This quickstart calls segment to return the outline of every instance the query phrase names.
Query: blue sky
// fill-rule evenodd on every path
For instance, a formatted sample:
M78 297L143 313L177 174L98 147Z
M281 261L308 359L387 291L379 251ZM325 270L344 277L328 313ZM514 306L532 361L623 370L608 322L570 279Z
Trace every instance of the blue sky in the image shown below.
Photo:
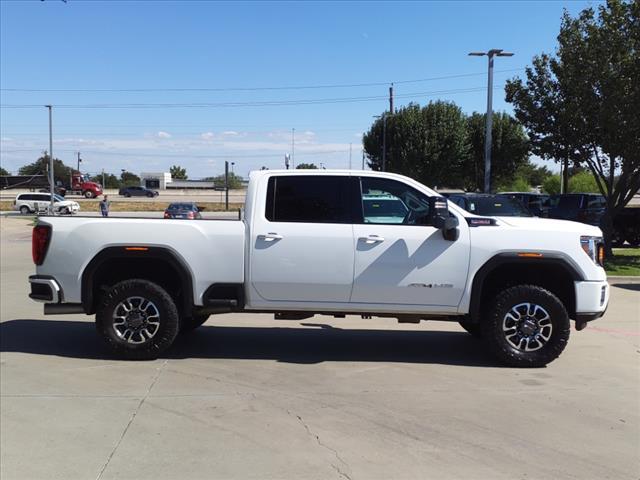
M396 107L412 102L424 104L437 99L454 101L467 113L486 110L486 57L467 57L468 51L501 48L514 52L516 56L496 59L494 109L510 111L502 87L506 79L521 74L535 54L554 51L563 8L574 14L595 2L298 2L92 2L47 0L30 2L0 2L0 150L2 167L13 172L48 148L47 104L54 104L54 155L73 165L76 151L82 151L84 171L168 171L170 164L184 165L192 178L220 174L226 160L235 162L235 171L242 175L262 166L282 168L284 155L291 152L292 128L295 128L295 162L323 163L327 168L349 168L350 145L353 168L361 165L361 138L373 119L388 107L388 84L395 81ZM318 103L287 105L281 103L302 100ZM7 108L12 105L35 105L35 108ZM91 108L68 108L77 104Z

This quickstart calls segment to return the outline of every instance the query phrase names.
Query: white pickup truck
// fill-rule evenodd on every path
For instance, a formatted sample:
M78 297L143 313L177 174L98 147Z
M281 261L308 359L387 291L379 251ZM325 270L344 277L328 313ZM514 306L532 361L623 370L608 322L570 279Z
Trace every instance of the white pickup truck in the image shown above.
M568 341L572 318L578 331L604 313L610 296L604 268L601 232L597 227L566 221L518 217L480 217L466 212L412 178L374 171L291 171L263 171L251 173L243 220L191 220L40 217L33 231L33 256L37 273L30 277L32 299L43 302L45 314L95 313L98 333L117 356L138 359L154 358L170 347L179 332L199 327L211 314L234 312L268 312L280 319L297 320L320 314L342 317L347 314L396 318L401 322L417 323L423 320L457 321L472 334L481 337L500 361L512 366L544 366L559 356Z

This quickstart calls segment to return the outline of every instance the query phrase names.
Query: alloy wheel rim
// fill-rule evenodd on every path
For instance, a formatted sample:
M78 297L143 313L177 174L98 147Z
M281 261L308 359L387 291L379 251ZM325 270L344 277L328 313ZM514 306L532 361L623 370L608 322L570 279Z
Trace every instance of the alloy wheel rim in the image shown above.
M117 336L128 343L135 344L139 344L147 342L155 336L159 330L160 324L160 314L158 309L154 303L144 297L135 296L127 298L119 303L115 308L112 315L113 323L113 328Z
M505 338L511 346L521 351L528 352L532 352L543 348L549 341L552 335L553 329L550 315L542 306L529 302L513 305L503 318L502 327Z

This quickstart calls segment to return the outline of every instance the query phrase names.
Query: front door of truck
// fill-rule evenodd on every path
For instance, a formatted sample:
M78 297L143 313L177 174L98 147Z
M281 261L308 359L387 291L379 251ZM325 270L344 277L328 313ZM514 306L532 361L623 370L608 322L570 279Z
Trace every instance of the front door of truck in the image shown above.
M352 217L354 189L350 188L351 176L284 174L269 178L266 192L259 192L266 197L266 210L254 212L251 234L250 282L253 289L261 299L252 298L252 303L273 302L302 302L325 303L348 302L352 288L354 258Z
M398 311L413 311L415 306L432 306L455 307L460 303L466 283L470 251L468 226L462 217L459 227L460 235L454 242L443 239L442 231L428 224L429 199L425 194L410 186L396 180L373 177L361 177L362 216L359 223L354 225L355 258L354 281L351 303L363 304L398 304Z

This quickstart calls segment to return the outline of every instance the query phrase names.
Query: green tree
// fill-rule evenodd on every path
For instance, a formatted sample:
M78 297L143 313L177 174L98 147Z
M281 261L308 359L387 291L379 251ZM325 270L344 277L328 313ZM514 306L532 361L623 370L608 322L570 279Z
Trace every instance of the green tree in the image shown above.
M526 83L519 79L510 80L506 85L507 100L514 104L516 116L526 127L536 153L545 158L569 160L587 167L594 177L600 193L606 197L607 207L602 223L606 244L611 246L612 220L640 188L640 117L638 110L640 99L640 1L609 0L606 4L598 7L597 12L592 8L585 9L574 19L565 11L562 20L555 57L543 54L534 58L532 67L526 69Z
M530 150L529 142L522 125L514 118L504 112L493 113L491 160L491 182L492 190L497 190L493 186L512 184L518 176L517 171L519 167L527 164ZM474 113L467 120L468 131L471 148L471 154L463 168L465 176L466 188L472 191L477 190L482 191L484 187L484 168L485 130L486 114Z
M525 178L529 185L536 187L535 186L543 185L546 179L552 175L552 172L545 166L537 166L529 161L519 166L516 172L516 177L520 177Z
M172 179L181 180L187 180L188 178L186 171L186 169L181 167L178 165L174 165L170 167L170 172Z
M494 190L498 192L502 191L505 192L527 192L531 191L531 186L529 182L525 177L520 175L515 175L517 176L507 179L503 179L501 183L497 183Z
M561 187L561 179L559 175L550 175L543 183L543 192L549 195L555 195L560 193Z
M50 158L46 151L44 154L34 162L30 164L21 167L18 172L19 175L48 175ZM59 159L55 158L53 159L54 167L54 181L60 181L65 185L70 182L71 175L73 171L73 168L66 165Z
M138 186L142 183L140 177L131 172L125 170L121 172L120 181L120 187L134 186Z
M242 188L242 178L234 173L229 172L228 177L228 189L238 189ZM224 174L213 177L209 177L202 179L205 181L210 181L214 182L214 186L218 188L225 186L225 178Z
M1 176L5 176L9 175L9 172L2 167L0 165L0 174Z
M315 164L311 163L301 163L296 166L296 169L318 169L318 168Z
M572 176L569 180L569 192L574 193L598 193L599 191L598 186L593 175L590 172L584 171L576 174Z
M92 177L91 178L92 181L102 184L102 187L106 189L120 189L121 183L117 176L113 174L105 173L104 176L104 185L103 182L103 175L99 174Z
M400 109L393 115L386 113L386 170L407 175L427 185L434 186L461 187L465 185L462 170L469 158L469 145L466 118L461 109L451 102L437 101L422 107L414 103ZM369 165L373 170L382 170L383 118L378 118L363 137L363 142Z

